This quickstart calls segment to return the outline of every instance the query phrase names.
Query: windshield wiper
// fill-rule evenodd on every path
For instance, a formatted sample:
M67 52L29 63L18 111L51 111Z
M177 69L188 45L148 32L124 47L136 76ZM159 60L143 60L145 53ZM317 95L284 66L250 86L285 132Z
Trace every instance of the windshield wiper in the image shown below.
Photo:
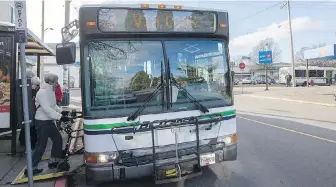
M128 115L127 121L132 121L136 119L147 106L150 101L159 94L163 87L163 85L161 82L159 85L151 95L147 97L147 98L143 104L134 112L129 116Z
M157 87L152 94L148 96L144 103L134 112L130 115L128 116L127 121L132 121L136 119L147 106L150 101L160 93L163 89L164 85L163 78L163 64L161 61L161 82ZM163 108L163 99L164 101L163 95L164 95L162 91L162 106Z
M204 113L208 113L210 111L207 108L198 101L184 88L179 84L170 72L168 73L170 74L169 78L172 82L179 90L183 91L183 92L188 99L198 107L200 111ZM169 59L168 60L168 68L170 71L170 66Z
M183 91L183 92L188 99L198 107L201 112L206 113L210 111L203 105L198 101L184 88L179 84L178 83L175 78L172 75L170 76L173 84L175 86L180 90Z

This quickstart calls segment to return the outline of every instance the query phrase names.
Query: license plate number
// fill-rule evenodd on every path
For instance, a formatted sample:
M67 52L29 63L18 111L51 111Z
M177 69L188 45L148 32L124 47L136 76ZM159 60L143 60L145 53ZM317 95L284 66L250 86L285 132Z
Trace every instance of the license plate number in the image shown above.
M215 158L215 154L213 153L211 154L201 155L200 158L200 162L201 166L206 166L211 165L216 163Z

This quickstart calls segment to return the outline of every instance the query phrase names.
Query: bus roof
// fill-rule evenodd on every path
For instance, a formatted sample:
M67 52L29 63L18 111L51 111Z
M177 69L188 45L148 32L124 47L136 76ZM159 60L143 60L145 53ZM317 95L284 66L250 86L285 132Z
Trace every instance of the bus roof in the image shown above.
M142 6L144 4L149 6L149 9L161 9L157 7L160 5L166 5L166 9L177 9L173 7L175 6L179 6L183 7L179 10L194 10L207 11L224 12L228 13L228 11L219 9L213 9L197 7L190 7L177 4L173 5L174 4L150 4L146 3L140 4L115 4L108 2L104 2L100 4L85 4L80 7L80 8L91 7L102 7L107 8L105 7L114 8L141 8L141 4Z

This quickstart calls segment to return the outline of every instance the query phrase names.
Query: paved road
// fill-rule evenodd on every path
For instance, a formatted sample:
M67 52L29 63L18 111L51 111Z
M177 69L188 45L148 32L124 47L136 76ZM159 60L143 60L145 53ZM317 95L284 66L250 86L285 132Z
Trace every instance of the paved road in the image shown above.
M235 97L238 114L237 122L239 147L238 152L238 160L233 162L228 162L220 165L212 166L204 172L204 175L198 178L192 179L180 184L168 184L162 186L173 187L177 186L190 187L271 187L299 187L303 186L308 187L324 186L328 187L335 186L336 182L336 164L335 160L336 156L336 114L336 108L315 105L254 98L239 95ZM118 187L145 186L149 187L155 186L150 178L139 181L130 181L114 184L112 185ZM85 186L85 179L83 171L79 171L75 176L71 186ZM113 184L100 185L101 187L110 186Z

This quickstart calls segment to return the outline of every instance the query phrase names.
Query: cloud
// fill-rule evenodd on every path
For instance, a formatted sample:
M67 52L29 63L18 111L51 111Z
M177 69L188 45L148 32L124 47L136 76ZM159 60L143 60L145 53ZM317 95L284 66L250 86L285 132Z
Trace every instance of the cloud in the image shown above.
M257 29L257 31L255 32L240 36L233 38L230 42L230 52L237 55L245 55L250 52L253 47L258 44L258 42L266 38L272 38L276 41L283 39L289 38L289 25L287 20L278 23L274 23L266 27ZM292 19L292 29L293 33L302 31L313 30L322 30L326 28L325 23L321 21L315 20L309 17L301 17Z

